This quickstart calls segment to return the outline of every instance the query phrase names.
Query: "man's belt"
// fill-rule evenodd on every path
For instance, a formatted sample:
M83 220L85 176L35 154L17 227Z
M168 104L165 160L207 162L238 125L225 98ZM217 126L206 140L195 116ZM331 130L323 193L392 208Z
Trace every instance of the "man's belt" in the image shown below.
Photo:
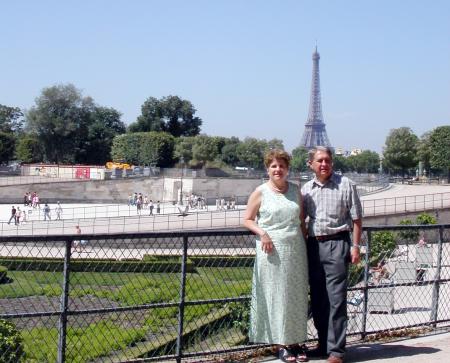
M330 235L314 236L311 238L315 238L317 241L322 242L330 240L340 240L345 238L349 236L349 232L347 231L343 231L338 233Z

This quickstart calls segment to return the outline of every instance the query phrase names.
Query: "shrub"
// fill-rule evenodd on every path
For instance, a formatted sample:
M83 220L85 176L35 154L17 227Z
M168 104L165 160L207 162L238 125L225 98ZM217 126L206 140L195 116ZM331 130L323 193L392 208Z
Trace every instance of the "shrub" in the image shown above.
M22 342L22 338L19 332L16 328L11 322L1 319L0 320L0 361L3 363L15 363L23 361L24 356L24 352Z
M389 231L384 231L380 232L374 232L372 235L372 239L370 249L371 262L377 263L386 256L390 256L395 249L396 245L395 238L393 233Z
M229 305L230 311L230 317L232 321L233 326L239 329L244 336L248 338L249 327L250 323L250 304L251 304L250 300L246 300L248 301L232 303Z
M404 230L401 230L398 234L401 240L407 241L411 241L411 240L415 242L417 240L419 235L419 231L417 229L413 229L409 230L408 229ZM412 221L408 219L404 219L399 222L399 225L414 225L413 221Z
M429 214L428 214L424 212L419 215L418 215L416 219L416 223L422 225L430 225L437 224L437 219Z
M7 280L7 271L8 271L7 267L0 265L0 284L6 282Z

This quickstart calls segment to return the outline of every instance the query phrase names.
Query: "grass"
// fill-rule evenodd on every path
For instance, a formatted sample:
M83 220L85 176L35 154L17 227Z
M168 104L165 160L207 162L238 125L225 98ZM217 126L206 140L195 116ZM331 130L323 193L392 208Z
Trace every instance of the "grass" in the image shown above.
M145 311L142 318L122 316L122 320L114 319L114 314L104 315L101 321L85 322L86 326L82 327L69 326L67 338L67 362L83 362L107 355L143 340L147 334L158 334L172 330L177 326L178 307L171 308L156 308ZM96 272L72 272L70 276L70 298L89 296L107 299L115 302L122 306L130 306L150 303L179 302L180 273L118 273ZM250 293L252 268L198 268L196 273L188 274L186 280L186 301L242 296ZM12 279L11 283L1 285L0 298L13 298L32 296L60 297L62 290L61 286L63 278L62 273L46 271L9 271L8 276ZM56 328L37 326L31 329L25 329L21 331L24 341L27 362L55 362L58 337ZM185 307L185 324L196 323L212 312L223 307L223 304L206 304ZM81 315L77 319L82 322L85 316Z

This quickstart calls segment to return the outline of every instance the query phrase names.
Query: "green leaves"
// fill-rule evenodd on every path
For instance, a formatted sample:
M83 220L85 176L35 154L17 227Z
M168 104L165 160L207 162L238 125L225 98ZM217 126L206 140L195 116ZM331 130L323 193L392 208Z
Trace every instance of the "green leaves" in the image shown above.
M402 127L397 129L392 129L386 139L385 145L383 153L384 157L384 167L392 171L401 171L403 175L408 169L416 167L418 161L417 152L419 144L419 140L409 127Z

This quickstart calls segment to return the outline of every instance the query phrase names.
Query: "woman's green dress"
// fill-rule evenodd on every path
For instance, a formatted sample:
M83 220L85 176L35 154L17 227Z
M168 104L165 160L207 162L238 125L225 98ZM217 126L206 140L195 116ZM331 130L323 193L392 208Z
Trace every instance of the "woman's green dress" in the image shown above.
M250 318L251 322L249 336L251 342L289 345L306 341L308 301L308 275L306 245L300 227L300 192L297 185L290 183L288 189L284 194L274 192L266 183L258 187L262 195L261 203L257 219L257 224L268 233L274 244L273 250L269 255L262 251L259 236L256 240L256 257L253 275L251 309Z

